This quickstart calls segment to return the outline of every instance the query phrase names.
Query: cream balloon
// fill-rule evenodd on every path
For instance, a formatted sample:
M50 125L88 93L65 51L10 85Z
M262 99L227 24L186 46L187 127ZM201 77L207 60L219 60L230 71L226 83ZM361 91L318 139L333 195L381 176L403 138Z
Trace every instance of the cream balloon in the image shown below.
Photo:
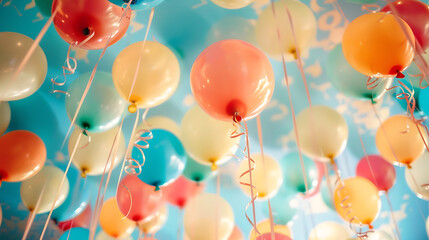
M283 182L283 177L281 168L277 161L271 157L265 154L262 157L262 154L252 154L251 157L255 163L253 164L251 161L251 165L254 169L252 171L252 183L256 189L256 193L254 190L254 194L258 193L258 199L262 200L268 197L273 197L277 193ZM240 164L237 170L237 178L239 182L243 182L250 185L250 177L248 172L240 178L243 173L249 170L248 161L247 159L243 159ZM240 188L248 195L251 195L250 187L245 185L239 184Z
M172 51L160 43L152 41L146 41L143 48L143 42L138 42L130 45L120 52L113 63L112 74L114 84L121 96L132 104L129 109L133 113L131 106L141 108L148 108L157 106L166 101L175 91L178 85L180 77L180 68L178 60ZM140 64L136 75L137 64L140 59Z
M186 206L184 212L184 226L186 234L190 240L197 240L201 239L208 240L227 240L234 228L234 215L231 207L227 201L215 194L205 193L206 194L201 194L190 200Z
M251 19L246 19L241 17L235 16L230 16L223 18L217 22L212 25L206 36L206 41L208 45L210 45L216 42L227 39L238 39L253 44L251 45L255 45L256 41L254 33L254 27L251 22Z
M66 177L63 184L60 189L60 184L65 173L60 169L54 166L44 166L35 176L22 182L20 189L21 198L25 206L31 211L35 211L36 214L44 213L50 211L58 192L59 194L54 206L54 209L60 206L64 202L67 197L69 193L69 182ZM36 210L35 207L40 197L39 207Z
M405 171L405 178L408 185L411 190L420 198L425 200L429 200L429 176L428 172L429 166L429 153L425 151L420 157L411 164L411 168L407 168Z
M227 9L237 9L245 7L249 5L254 1L252 0L211 0L212 2L220 7Z
M240 137L234 138L230 138L230 132L233 127L232 124L219 120L213 118L203 111L199 106L195 106L188 111L182 119L181 128L181 139L184 146L189 155L196 161L207 165L211 164L214 171L217 167L217 165L223 164L230 159L230 155L235 153L238 147Z
M100 232L96 235L95 240L133 240L131 236L128 236L124 238L115 238L107 234L104 230L100 230Z
M305 4L295 0L281 0L274 3L276 16L274 17L272 9L270 5L260 14L255 26L256 39L259 45L259 47L272 57L278 60L281 60L281 55L284 54L285 60L288 61L293 61L296 57L296 49L298 48L301 54L305 53L316 39L316 34L317 28L316 19L313 13ZM287 10L288 9L292 18L297 44L295 44L294 35L292 31ZM280 30L280 40L278 39L277 28Z
M348 228L342 224L336 222L326 221L328 222L323 222L316 225L310 233L309 238L309 240L334 240L332 239L339 240L348 240L353 237L353 232Z
M40 46L37 46L25 65L24 65L19 74L15 76L17 70L32 45L34 41L30 38L21 34L13 32L0 32L0 101L10 101L22 99L28 97L38 90L44 81L47 73L47 60L45 55Z
M150 234L154 234L160 230L162 228L166 221L168 216L168 209L166 204L164 204L156 213L147 220L144 220L140 222L138 222L138 226L139 228L145 235Z
M0 136L4 134L8 127L11 119L11 112L10 107L8 102L0 102Z
M385 232L377 229L377 230L370 231L368 234L368 238L365 239L367 240L394 240L394 238L392 236Z
M107 160L108 160L110 151L113 145L119 127L115 127L105 132L97 133L86 132L88 136L82 135L79 145L74 157L73 162L76 167L82 171L82 176L91 175L97 175L102 174L105 168ZM125 143L123 133L120 131L120 135L117 152L113 163L115 168L123 158L125 151ZM70 154L74 148L79 135L83 130L76 128L70 136L68 147ZM107 169L108 170L110 165L109 165Z
M321 161L328 162L342 153L346 146L348 135L348 127L344 118L335 110L327 106L318 105L307 108L300 112L296 118L298 135L302 150L308 155Z
M270 233L271 231L271 227L269 218L258 223L257 224L257 228L261 235L265 233ZM288 226L286 225L274 225L274 232L292 238L292 234ZM253 228L252 229L250 235L250 240L257 240L258 235L255 235L255 232Z
M178 137L179 137L180 133L180 129L177 123L173 120L167 117L163 116L155 116L148 118L146 121L141 123L137 128L138 130L143 129L161 129L166 130L172 133Z

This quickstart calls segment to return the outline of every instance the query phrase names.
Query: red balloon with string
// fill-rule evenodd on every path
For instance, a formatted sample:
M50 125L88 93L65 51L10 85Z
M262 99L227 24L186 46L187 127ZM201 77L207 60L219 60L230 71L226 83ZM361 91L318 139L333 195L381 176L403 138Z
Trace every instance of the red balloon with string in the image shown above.
M71 228L77 227L88 228L91 220L92 210L90 205L88 205L85 209L84 211L74 218L66 221L60 222L57 223L58 227L63 231L66 231L70 229Z
M394 184L396 180L396 172L394 166L390 163L380 156L376 155L369 155L363 157L359 162L356 169L356 175L367 179L373 183L377 187L379 191L383 191L387 192Z
M53 0L52 11L53 21L55 28L61 37L67 42L71 44L76 44L85 49L101 49L105 47L110 37L109 46L117 42L126 32L130 22L131 10L127 10L124 16L123 15L125 10L120 7L105 0L78 0L74 1L66 0ZM85 40L86 42L82 44Z
M171 204L177 206L182 209L186 206L187 201L198 194L203 191L204 187L204 183L194 182L189 180L183 176L180 176L179 178L169 185L166 186L162 189L166 200Z

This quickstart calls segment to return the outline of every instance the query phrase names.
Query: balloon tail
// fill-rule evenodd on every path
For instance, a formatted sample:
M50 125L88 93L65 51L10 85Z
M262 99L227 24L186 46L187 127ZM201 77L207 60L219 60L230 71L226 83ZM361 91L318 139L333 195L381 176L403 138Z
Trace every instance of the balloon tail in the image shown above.
M374 78L376 79L372 80L372 77L369 77L367 80L367 89L371 90L376 88L379 84L379 78Z
M366 11L370 13L376 13L380 11L381 7L375 4L366 4L362 5L361 9L362 11Z
M41 192L39 196L35 206L34 209L30 209L29 208L30 212L26 225L22 239L22 240L26 240L27 237L33 223L38 210L41 202L41 200L43 197L46 186L47 183L45 182Z
M401 240L401 236L398 224L396 219L394 215L392 204L389 195L388 197L388 193L386 190L385 195L386 199L388 203L390 213L392 221L393 221L397 236L399 240Z

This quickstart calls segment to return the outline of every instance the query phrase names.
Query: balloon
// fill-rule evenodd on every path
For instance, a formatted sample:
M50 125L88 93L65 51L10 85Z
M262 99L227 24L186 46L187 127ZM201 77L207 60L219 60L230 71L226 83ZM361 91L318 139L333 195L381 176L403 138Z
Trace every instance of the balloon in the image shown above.
M245 41L254 44L256 40L254 34L254 28L252 24L251 25L251 20L236 16L229 16L221 19L221 20L214 23L209 30L206 36L206 41L208 44L212 44L218 41L229 39L237 39Z
M190 180L197 182L201 182L209 178L212 174L212 172L211 167L201 164L198 162L194 160L188 155L187 154L187 159L183 173L183 176Z
M318 224L314 227L310 233L309 238L308 240L334 240L332 239L339 240L347 240L352 238L354 234L351 231L351 230L342 224L335 222L327 221Z
M141 231L146 235L150 234L154 234L160 230L164 225L167 220L168 214L168 210L167 205L164 204L153 216L147 220L145 220L138 222L138 226Z
M300 157L298 152L291 152L286 155L281 159L280 163L283 174L284 181L288 186L293 188L294 190L302 193L306 192L304 178L302 171ZM307 179L308 183L309 191L316 187L318 183L318 170L316 164L312 160L307 157L303 155L303 161L306 173L305 172Z
M72 228L63 233L59 239L60 240L78 240L89 239L89 230L84 228L79 227L76 227Z
M164 187L163 191L165 198L169 203L179 207L180 208L184 208L187 202L194 197L200 193L204 190L204 183L197 183L189 180L183 176L181 176L169 185Z
M65 179L63 184L60 189L60 184L64 174L64 172L58 168L53 166L44 166L40 172L39 172L33 177L22 182L20 189L21 200L27 208L31 211L35 211L36 215L50 211L53 204L55 209L59 207L66 199L69 193L69 182L67 178ZM38 201L40 197L38 209L35 209L36 204ZM54 203L56 196L58 196L56 202Z
M113 168L117 166L123 159L125 152L125 143L123 133L120 132L119 144L115 138L119 127L115 127L105 132L97 133L87 132L88 137L83 135L80 141L79 146L74 156L73 163L82 173L83 176L90 175L99 175L103 173L109 158L110 151L115 140L115 145L118 144L118 147L115 158L113 160ZM79 135L82 130L76 128L72 133L69 140L68 146L69 154L73 151ZM105 170L109 171L110 163ZM114 153L112 150L112 157ZM90 137L90 142L88 142Z
M104 202L103 206L102 206L99 218L99 222L102 229L108 234L116 238L124 238L130 235L134 230L135 226L135 222L127 218L124 218L124 216L119 209L117 203L116 198L113 197Z
M211 0L213 3L220 7L227 9L237 9L245 7L249 5L254 1L252 0Z
M257 153L259 154L253 154L249 157L256 163L251 163L252 168L254 168L252 171L252 183L255 188L252 193L257 194L258 199L265 199L268 197L273 197L278 191L283 182L283 175L280 166L276 160L269 156L265 154L264 155ZM240 182L250 184L250 177L249 173L245 173L249 168L248 161L246 157L245 159L241 160L236 172L237 177L235 178ZM239 183L241 190L246 194L250 196L251 194L250 187ZM245 175L241 176L244 172Z
M58 227L63 231L65 231L71 228L76 227L88 228L91 220L91 216L92 212L90 204L88 204L84 211L74 218L63 222L58 222Z
M393 79L392 77L388 78L382 78L377 81L378 85L370 85L370 88L375 87L372 89L368 89L367 83L368 77L360 73L353 68L346 60L344 56L341 44L338 44L333 50L329 52L327 63L327 75L329 80L336 89L340 92L347 96L363 100L370 100L374 102L378 101L385 93L387 89L391 87Z
M395 169L392 164L391 164L378 155L369 155L363 157L359 162L356 168L356 175L367 179L373 183L377 187L379 191L388 191L394 184L396 180L396 174Z
M0 32L0 72L2 73L0 76L0 101L8 101L19 100L28 97L38 90L44 81L47 73L47 60L45 54L40 46L37 46L31 56L21 70L19 74L15 76L17 70L33 43L33 39L21 34L12 32Z
M274 74L270 63L267 57L258 49L252 45L240 40L230 39L217 42L209 46L198 56L193 65L190 76L191 80L191 89L196 100L202 109L211 116L218 119L231 122L234 118L250 119L259 114L268 103L272 96L274 88Z
M255 239L258 240L291 240L291 238L287 236L280 233L274 233L274 239L272 238L271 233L270 231L270 233L266 233L262 234Z
M326 206L335 211L335 209L333 197L334 192L336 188L336 184L335 184L337 179L336 176L332 175L329 175L329 181L330 189L332 190L329 190L328 182L326 178L326 177L323 179L320 191L321 193L322 199Z
M129 236L125 238L115 238L109 235L102 230L96 235L95 240L132 240L134 239L130 236Z
M219 196L215 194L208 193L204 193L190 200L184 211L184 226L186 234L191 240L203 239L208 240L215 240L217 235L218 239L228 239L232 232L234 227L234 216L233 211L229 203Z
M168 131L172 133L177 137L180 138L180 129L177 123L173 120L164 116L155 116L148 118L146 121L141 123L137 128L138 129L162 129Z
M35 0L35 3L40 12L44 15L48 17L50 17L52 13L51 12L53 0Z
M235 225L233 230L230 236L229 236L228 240L245 240L245 239L242 232L241 232L240 228L236 225Z
M274 3L276 14L276 16L273 15L272 6L267 6L260 14L255 26L256 39L260 48L272 57L280 61L283 54L286 61L293 61L296 57L296 49L298 48L301 54L306 53L312 44L316 39L317 26L315 17L310 8L300 1L290 0L281 0ZM287 10L289 10L292 20L294 29L293 33ZM277 29L280 33L280 39L279 41ZM295 43L294 34L297 38Z
M82 179L79 173L79 171L73 168L70 168L67 174L67 179L69 180L70 188L70 193L67 197L63 204L57 208L53 211L51 217L54 221L59 222L69 220L77 216L85 210L87 206L89 201L90 193L89 186L85 179Z
M429 6L421 1L413 0L398 0L392 3L399 17L406 22L411 29L415 38L415 40L419 43L423 51L429 47L429 40L427 37L429 34ZM392 12L391 6L388 4L380 11L385 12Z
M126 103L120 96L115 89L112 81L111 74L98 70L93 79L93 82L83 103L76 118L75 124L81 128L93 132L103 132L108 130L117 125L121 121L122 113L126 107ZM88 80L90 79L91 73L84 73L71 83L68 89L69 96L65 100L67 114L71 121L74 118L75 114L87 85Z
M260 233L260 234L271 233L271 228L270 221L271 220L267 219L263 221L262 221L257 224L257 228ZM291 237L291 232L288 226L286 225L274 225L274 231L275 233L290 237ZM250 234L250 240L260 240L255 234L253 227Z
M270 199L270 201L274 223L280 225L286 225L290 221L291 221L296 214L298 210L299 206L299 200L297 197L297 193L291 189L286 187L282 187L279 191L274 197ZM269 217L269 209L267 203L263 208L265 216ZM285 180L284 184L289 184Z
M91 50L104 48L106 45L111 46L124 36L129 26L131 15L131 11L128 11L122 19L123 12L122 8L111 3L105 0L100 0L84 1L79 4L73 1L63 0L53 0L52 13L57 12L53 20L55 28L58 33L67 43L74 44L82 44L78 47ZM84 44L81 43L85 40L87 40Z
M9 125L11 117L11 113L9 103L7 102L0 102L0 136L4 134L6 131Z
M143 150L146 159L144 164L141 168L141 172L138 176L141 180L147 184L154 186L158 188L162 186L170 184L182 174L186 161L186 154L182 144L178 138L173 134L167 131L159 129L155 129L152 131L153 139L148 140L149 148ZM142 156L139 150L134 148L132 155L138 162L143 162Z
M145 219L153 215L162 206L163 202L163 195L162 191L155 191L154 187L146 184L140 180L137 176L127 175L121 181L118 188L116 196L119 208L123 215L127 215L127 218L137 222Z
M408 25L402 19L396 19L392 14L382 13L368 13L358 17L347 26L344 33L342 43L343 51L345 58L351 66L359 72L367 76L383 77L396 75L407 68L412 62L414 55L413 49L397 20L402 21L406 29L406 34L409 35L414 44L414 37L412 32Z
M376 132L376 145L382 157L393 164L400 165L404 165L408 166L421 155L424 149L424 143L419 133L419 130L408 116L397 115L389 118L383 122ZM423 133L423 129L419 126L421 132Z
M381 230L377 229L378 230L373 230L372 232L368 232L368 238L365 240L394 240L394 238L392 236Z
M381 205L381 201L379 196L377 187L371 182L365 178L359 177L354 177L343 180L343 183L339 183L334 193L334 204L337 211L340 216L347 221L352 221L352 223L369 225L371 229L371 224L377 216L380 211Z
M241 137L231 138L230 132L233 127L230 123L224 122L213 118L202 110L199 106L195 106L186 113L182 120L181 129L182 142L187 152L194 160L206 165L211 164L213 170L217 169L217 165L222 164L229 160L232 154L235 154Z
M30 178L38 173L42 168L45 163L47 154L45 146L41 138L40 138L35 134L29 131L23 130L14 130L0 137L0 181L13 182L19 182Z
M423 63L422 63L420 59L415 56L415 58L413 62L407 69L408 76L409 75L415 75L422 74L422 72L419 67L420 66L421 67ZM416 77L409 76L409 77L412 82L414 87L419 87L419 85L421 78L420 76ZM425 53L422 53L421 56L426 63L428 63L429 61L429 52ZM427 85L426 81L423 81L423 86ZM417 61L417 65L416 63Z
M155 7L164 1L165 0L133 0L131 1L130 2L130 8L133 10L145 10L150 9ZM126 4L128 4L129 0L108 0L112 3L118 6L125 8Z
M411 164L411 168L407 168L405 171L405 178L408 185L411 190L420 198L425 200L429 200L429 176L427 172L429 164L429 154L425 151L422 156L415 161Z
M416 108L420 110L425 114L423 115L429 115L429 91L426 89L422 89L417 92L417 95L414 96L416 100Z
M335 110L328 106L316 105L305 109L299 113L296 119L296 125L301 146L303 152L319 161L328 162L342 153L346 146L348 135L348 127L344 118Z
M178 85L180 77L180 68L178 60L172 51L160 43L152 41L138 42L130 45L120 52L114 62L112 70L113 80L116 88L123 98L132 104L129 108L130 112L135 112L135 107L142 108L149 108L157 106L161 104L171 97ZM138 62L140 62L139 68L136 74Z

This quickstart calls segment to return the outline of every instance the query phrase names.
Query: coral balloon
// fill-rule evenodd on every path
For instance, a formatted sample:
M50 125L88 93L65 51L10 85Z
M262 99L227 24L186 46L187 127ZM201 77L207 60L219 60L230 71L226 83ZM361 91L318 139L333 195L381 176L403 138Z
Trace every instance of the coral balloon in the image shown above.
M424 143L420 135L419 131L423 133L423 129L421 126L417 127L415 123L413 123L411 119L406 116L398 115L389 118L383 122L376 132L376 145L382 157L392 163L398 165L404 165L408 166L421 155L424 149Z
M381 201L379 196L377 187L370 181L365 178L359 177L354 177L344 180L341 184L340 182L334 192L334 203L336 210L341 217L347 221L350 221L355 224L365 224L372 228L371 224L380 212L381 205Z
M130 235L134 230L136 224L131 219L125 218L119 209L117 203L116 198L113 197L104 202L103 206L102 206L99 218L99 222L102 229L108 234L113 237L118 238L124 238Z
M101 0L83 1L78 4L74 1L62 0L53 0L52 13L57 12L53 20L55 28L58 33L67 43L74 44L83 44L79 47L86 49L102 49L108 44L109 46L114 44L122 38L126 32L130 23L131 11L127 11L122 19L121 18L124 12L122 8L111 3L105 0ZM87 41L83 43L85 39Z
M222 120L231 122L235 117L239 116L245 119L249 119L259 114L268 103L272 96L274 88L274 74L270 62L262 52L252 45L243 41L231 39L217 42L209 46L198 56L193 65L191 72L191 88L197 102L204 111L213 117Z
M118 6L125 7L123 6L127 6L123 4L128 4L129 1L130 3L130 8L133 10L145 10L156 7L158 5L164 1L165 0L131 0L133 1L125 0L108 0Z
M359 162L356 168L356 175L365 178L369 180L377 187L379 191L388 191L394 184L396 180L396 173L395 169L392 164L391 164L378 155L369 155L363 157Z
M121 181L118 188L116 197L120 211L130 219L137 222L145 219L151 216L162 206L163 202L163 196L162 191L155 191L155 187L148 185L143 182L136 176L130 175L126 175Z
M318 223L310 233L309 238L308 240L334 240L332 239L339 240L347 240L352 238L354 234L352 233L350 229L343 225L336 222L327 221L327 222Z
M177 137L180 138L180 129L177 123L173 120L167 117L163 116L154 116L147 119L138 126L137 129L162 129L168 131L172 133Z
M269 55L277 60L281 60L283 54L286 61L292 61L296 59L296 49L298 48L301 53L302 54L308 51L311 45L316 39L317 26L315 16L309 7L300 1L290 0L281 0L274 3L276 15L274 16L271 5L266 7L259 16L255 26L256 39L260 47ZM288 11L289 9L293 24L293 32L289 18ZM280 41L278 37L278 29L280 34ZM294 34L296 38L296 42L295 43Z
M89 239L89 230L84 228L79 227L76 227L72 228L63 233L59 239L60 240L76 240Z
M211 0L213 3L220 7L227 9L237 9L245 7L249 5L254 1L252 0Z
M403 32L400 25L392 14L382 13L368 13L358 17L347 26L344 33L342 43L343 51L345 58L351 66L359 72L367 76L382 77L400 75L400 72L406 69L412 62L414 55L412 45L414 42L414 37L412 32L407 23L400 19L406 28L406 33ZM407 34L411 39L413 43L408 43Z
M231 138L230 130L234 127L229 123L215 119L206 113L199 107L195 106L186 113L182 120L181 129L182 142L187 152L192 158L200 163L208 165L208 164L212 165L212 169L216 170L218 165L222 164L231 159L231 155L235 154L241 137Z
M271 233L271 228L270 221L271 220L267 219L263 221L262 221L257 224L257 228L261 235L263 234L270 233ZM291 237L291 232L288 226L286 225L276 225L275 223L274 228L274 232L281 235ZM250 240L260 240L257 235L255 235L254 229L252 229L250 235Z
M21 34L13 32L0 32L0 72L3 74L0 74L0 101L10 101L23 99L31 95L39 89L44 82L47 72L47 60L45 54L40 46L38 44L26 64L21 69L19 74L15 76L17 70L33 43L33 39Z
M303 193L307 192L306 191L304 176L302 172L301 162L300 157L298 152L291 152L286 155L282 158L280 162L282 171L283 171L283 176L285 183L287 183L288 187L292 187L296 191ZM305 173L308 183L309 192L318 185L318 180L319 176L317 166L312 160L307 157L303 155L303 161L305 169Z
M187 159L183 173L183 176L190 180L197 182L201 182L204 181L209 178L212 174L213 173L210 167L206 165L201 164L198 162L194 160L188 155L187 154Z
M303 110L303 111L299 113L296 119L297 125L297 129L302 151L320 161L328 162L338 156L346 147L348 135L348 127L344 118L335 110L327 106L317 105L319 106L312 106Z
M129 109L132 113L136 107L141 108L149 108L157 106L164 102L173 95L178 85L180 77L180 68L178 60L172 51L160 43L152 41L138 42L130 45L120 52L114 62L112 70L113 80L116 88L123 98L132 104ZM139 68L137 69L138 62L140 62Z
M233 230L231 234L228 239L229 240L245 240L245 239L242 232L238 226L236 225L235 225Z
M428 169L429 165L429 153L425 152L423 155L411 164L411 168L407 168L405 172L405 177L407 184L412 191L420 198L425 200L429 200L429 174L427 174Z
M144 233L144 235L152 234L152 235L159 231L164 225L167 220L168 214L168 210L167 205L164 204L156 213L149 217L149 219L138 222L138 226L140 230Z
M291 238L287 236L280 233L276 233L275 231L274 236L274 238L273 239L271 233L266 233L262 234L255 239L258 240L291 240Z
M11 113L9 103L7 102L0 102L0 136L4 134L8 127L10 122L11 117Z
M18 130L7 133L0 138L0 181L13 182L19 182L30 178L38 173L42 168L45 163L47 154L45 145L40 137L33 133L25 130Z
M204 183L197 183L189 180L183 176L181 176L169 185L164 187L163 191L165 198L169 203L179 207L180 208L184 208L187 202L198 194L204 190Z
M63 222L59 222L58 225L59 228L63 231L65 231L71 228L76 227L88 228L91 220L91 216L92 212L90 204L88 204L84 211L74 218Z

